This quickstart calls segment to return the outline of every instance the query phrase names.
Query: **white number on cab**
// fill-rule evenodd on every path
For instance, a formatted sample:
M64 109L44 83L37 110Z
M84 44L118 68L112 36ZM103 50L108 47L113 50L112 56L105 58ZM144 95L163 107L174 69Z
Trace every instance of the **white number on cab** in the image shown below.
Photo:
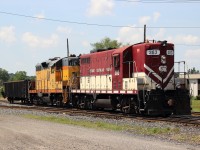
M149 55L160 55L160 50L158 49L153 49L151 50L147 50L146 54Z
M174 55L174 51L172 50L167 50L166 53L168 55Z

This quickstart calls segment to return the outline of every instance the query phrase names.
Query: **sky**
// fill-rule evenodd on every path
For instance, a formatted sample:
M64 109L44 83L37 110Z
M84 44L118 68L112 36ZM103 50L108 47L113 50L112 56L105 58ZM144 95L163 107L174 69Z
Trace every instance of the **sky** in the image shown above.
M147 24L147 39L160 41L165 40L175 44L175 61L186 61L188 70L194 67L200 71L200 2L187 0L162 0L113 0L55 0L0 0L0 67L6 70L10 73L14 73L18 71L26 71L29 76L35 75L35 65L54 57L67 57L67 52L66 39L69 39L70 54L88 54L92 48L90 44L97 42L106 37L116 40L125 44L134 44L143 41L143 25Z

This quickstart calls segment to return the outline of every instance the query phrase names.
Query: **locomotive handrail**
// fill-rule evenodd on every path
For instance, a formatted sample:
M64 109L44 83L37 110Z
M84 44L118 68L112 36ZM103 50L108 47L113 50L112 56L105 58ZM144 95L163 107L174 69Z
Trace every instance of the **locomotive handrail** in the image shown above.
M135 61L132 62L136 65L135 66L137 74L137 79L138 77L138 73L137 66Z
M128 63L129 65L129 79L131 77L130 72L130 63L134 63L134 61L127 61L122 63L125 63L123 64Z
M178 78L180 78L180 77L181 72L183 74L184 84L184 88L186 88L186 77L187 71L186 73L185 68L186 62L184 61L177 61L179 62L175 62L173 63L178 64L178 72L173 72L178 74ZM183 71L179 71L181 70L181 63L183 63ZM174 90L175 88L175 76L174 78ZM189 73L188 75L188 80L189 78Z
M129 63L129 79L131 77L130 72L130 63L134 63L132 64L135 65L137 75L136 78L138 78L138 73L137 66L135 61L127 61L122 63ZM134 70L133 68L133 72L134 74ZM132 74L132 76L133 76L133 75Z
M151 73L154 74L156 74L156 72L154 72L150 71L147 76L150 78L151 77L149 77ZM152 87L152 78L151 80L151 89Z
M139 94L137 94L138 104L140 114L141 113L141 109L140 100ZM134 66L135 64L136 72L136 76L137 74L136 79L138 79L138 74L137 65L135 61L133 61ZM134 73L134 70L133 71Z
M143 89L143 99L145 104L146 102L146 101L144 93L144 89L146 85L147 84L144 84ZM152 73L152 74L156 72L151 72L153 71L149 72L147 76L149 77L150 74ZM152 87L152 78L151 80L151 89Z

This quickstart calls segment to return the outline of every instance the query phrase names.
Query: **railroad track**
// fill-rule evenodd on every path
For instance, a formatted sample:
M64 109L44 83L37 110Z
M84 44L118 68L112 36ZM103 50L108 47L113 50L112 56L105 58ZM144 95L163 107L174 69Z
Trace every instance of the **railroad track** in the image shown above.
M87 116L89 115L97 117L103 117L108 118L121 119L125 117L125 115L121 114L117 113L119 112L107 111L101 111L87 110L72 108L64 108L52 107L36 106L17 105L0 105L0 108L11 109L29 110L32 111L32 110L41 111L49 113L63 114L72 115L70 116L77 115Z
M200 116L200 112L192 112L192 116Z
M67 108L49 107L39 106L15 105L3 105L1 102L0 107L0 108L9 109L20 109L34 111L41 111L49 113L65 114L73 116L74 115L89 116L105 118L114 119L133 119L145 121L150 122L166 122L177 123L181 124L186 125L200 126L200 113L194 112L193 111L192 115L180 116L160 117L147 117L135 115L128 115L120 113L116 111L108 111L110 110L104 111L100 111L86 110L71 108Z

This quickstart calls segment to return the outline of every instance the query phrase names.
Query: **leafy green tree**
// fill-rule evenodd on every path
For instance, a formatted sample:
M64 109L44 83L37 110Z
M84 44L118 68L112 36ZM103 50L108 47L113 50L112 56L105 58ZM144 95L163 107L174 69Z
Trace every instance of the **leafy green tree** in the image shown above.
M121 44L123 43L121 43L116 40L111 40L110 38L106 37L105 38L100 41L101 42L91 43L91 45L93 48L93 50L102 49L107 49L118 48L123 45Z
M17 71L14 75L11 80L14 81L22 80L26 80L27 78L27 73L24 71Z
M195 67L193 67L193 68L188 70L188 73L191 74L196 74L200 73L200 71L198 69L197 71Z
M36 76L27 76L27 79L30 80L35 80L36 78Z
M13 78L15 74L13 73L9 73L9 81L13 81Z
M8 71L7 71L4 69L0 68L0 86L2 86L3 82L5 82L9 80L9 76Z

